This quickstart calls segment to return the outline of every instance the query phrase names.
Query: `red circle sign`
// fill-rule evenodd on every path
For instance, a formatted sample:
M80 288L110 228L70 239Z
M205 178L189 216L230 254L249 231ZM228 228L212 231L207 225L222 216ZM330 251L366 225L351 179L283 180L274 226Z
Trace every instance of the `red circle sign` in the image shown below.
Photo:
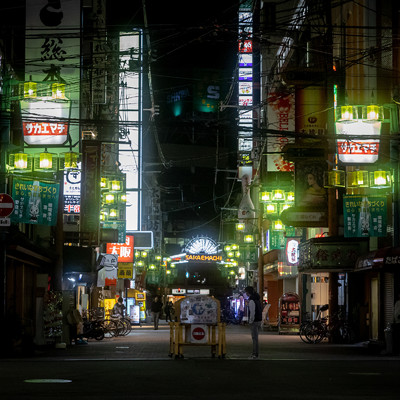
M193 329L192 334L193 338L197 340L203 340L205 336L205 332L203 328L199 327L195 327L197 328Z
M0 193L0 217L6 217L10 215L14 209L14 202L12 198L12 197L7 194L4 193Z

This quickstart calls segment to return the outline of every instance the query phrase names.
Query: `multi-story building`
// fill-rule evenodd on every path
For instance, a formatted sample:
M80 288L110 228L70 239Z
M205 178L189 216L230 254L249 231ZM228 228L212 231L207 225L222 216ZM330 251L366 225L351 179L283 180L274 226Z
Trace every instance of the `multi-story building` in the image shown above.
M396 258L398 242L398 172L396 135L398 131L398 84L396 38L398 23L395 17L398 6L393 2L383 4L373 1L337 3L326 1L302 1L281 2L261 1L259 39L262 60L261 101L263 112L261 135L265 141L264 161L260 179L264 216L260 229L263 240L264 251L262 264L264 277L263 287L271 304L270 319L280 325L284 323L279 307L279 299L287 291L296 292L301 299L303 318L307 312L314 316L322 304L329 303L332 312L341 311L356 325L358 339L383 340L385 326L393 321L393 304L400 289ZM295 194L294 204L286 210L279 211L280 200L273 199L274 192L281 189ZM293 177L285 189L280 178L287 174ZM298 248L298 258L290 258L294 248ZM285 235L278 234L282 227Z

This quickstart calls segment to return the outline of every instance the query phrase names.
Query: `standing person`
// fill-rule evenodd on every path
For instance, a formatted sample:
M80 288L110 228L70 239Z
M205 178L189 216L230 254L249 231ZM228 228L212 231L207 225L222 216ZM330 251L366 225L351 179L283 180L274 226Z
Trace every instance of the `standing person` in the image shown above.
M151 306L151 310L154 324L154 330L158 330L158 325L159 321L160 313L162 310L163 305L159 299L159 298L160 297L156 296L153 301Z
M249 301L248 303L249 311L249 323L251 331L253 349L252 354L249 358L252 359L258 359L259 355L259 346L258 337L262 319L262 309L259 294L255 292L253 287L249 286L245 288L245 291Z
M166 322L170 321L171 322L172 322L171 313L172 306L172 302L170 301L166 304L165 308Z

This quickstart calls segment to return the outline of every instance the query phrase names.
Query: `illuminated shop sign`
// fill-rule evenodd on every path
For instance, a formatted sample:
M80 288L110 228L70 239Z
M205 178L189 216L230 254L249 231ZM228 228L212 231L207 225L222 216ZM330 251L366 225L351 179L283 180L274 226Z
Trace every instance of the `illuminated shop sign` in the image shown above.
M239 106L252 106L253 104L253 100L252 96L239 96Z
M242 95L252 95L253 91L252 82L239 82L239 94Z
M60 100L52 100L45 91L37 92L38 97L29 101L21 101L21 111L25 144L44 147L49 145L61 147L67 140L68 133L73 144L79 141L79 123L68 124L67 121L79 121L79 107L70 107L71 102L79 105L80 93L80 69L76 67L80 62L80 34L81 10L77 1L62 1L54 2L42 0L26 0L25 60L25 81L39 82L43 86L55 84L65 85L65 90L68 94L68 99ZM51 3L58 3L57 7Z
M54 145L62 145L67 141L69 126L68 121L70 102L55 102L42 100L44 101L21 101L22 124L25 144L42 146Z
M187 261L193 261L212 262L218 262L222 261L222 256L217 255L197 254L187 254L185 257Z
M252 81L252 69L250 68L239 68L239 81Z
M357 121L352 123L344 123L336 122L336 128L338 152L339 161L351 164L362 164L373 163L378 160L379 146L380 140L375 137L379 137L381 128L381 122L367 123L361 121Z
M64 171L64 214L80 214L80 203L81 181L81 171L77 169L78 170L68 170Z
M287 263L291 265L296 265L298 262L298 258L299 254L298 250L299 244L298 240L294 239L288 239L286 245L286 253Z
M253 79L253 39L253 15L248 6L244 3L238 13L238 55L237 53L239 67L238 70L238 92L239 120L238 125L240 133L249 137L246 139L238 138L238 159L240 163L247 163L250 159L249 155L253 149L253 142L251 139L253 132L253 112L251 108L253 107L253 87L252 83ZM240 131L245 128L247 131Z
M134 250L134 237L129 235L126 235L126 242L124 243L107 243L107 253L110 254L117 254L118 256L118 262L133 262Z
M253 65L253 61L252 54L244 53L243 53L239 55L239 67L252 67Z

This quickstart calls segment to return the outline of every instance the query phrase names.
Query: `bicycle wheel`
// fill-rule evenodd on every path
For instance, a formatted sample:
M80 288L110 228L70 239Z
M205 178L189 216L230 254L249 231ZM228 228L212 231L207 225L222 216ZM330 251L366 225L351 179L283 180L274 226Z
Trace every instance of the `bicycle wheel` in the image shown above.
M299 329L299 333L301 340L305 343L311 343L307 337L307 333L310 328L312 322L311 321L307 321L302 323Z
M104 336L107 338L110 338L116 336L117 334L118 329L116 324L114 321L110 320L104 320L102 323L102 327L104 332Z
M306 338L310 343L315 344L321 342L322 340L325 336L323 332L324 332L324 330L320 323L313 321L308 328L305 333Z
M124 323L125 327L124 336L126 336L131 332L132 328L130 319L126 318L123 318L122 321Z

